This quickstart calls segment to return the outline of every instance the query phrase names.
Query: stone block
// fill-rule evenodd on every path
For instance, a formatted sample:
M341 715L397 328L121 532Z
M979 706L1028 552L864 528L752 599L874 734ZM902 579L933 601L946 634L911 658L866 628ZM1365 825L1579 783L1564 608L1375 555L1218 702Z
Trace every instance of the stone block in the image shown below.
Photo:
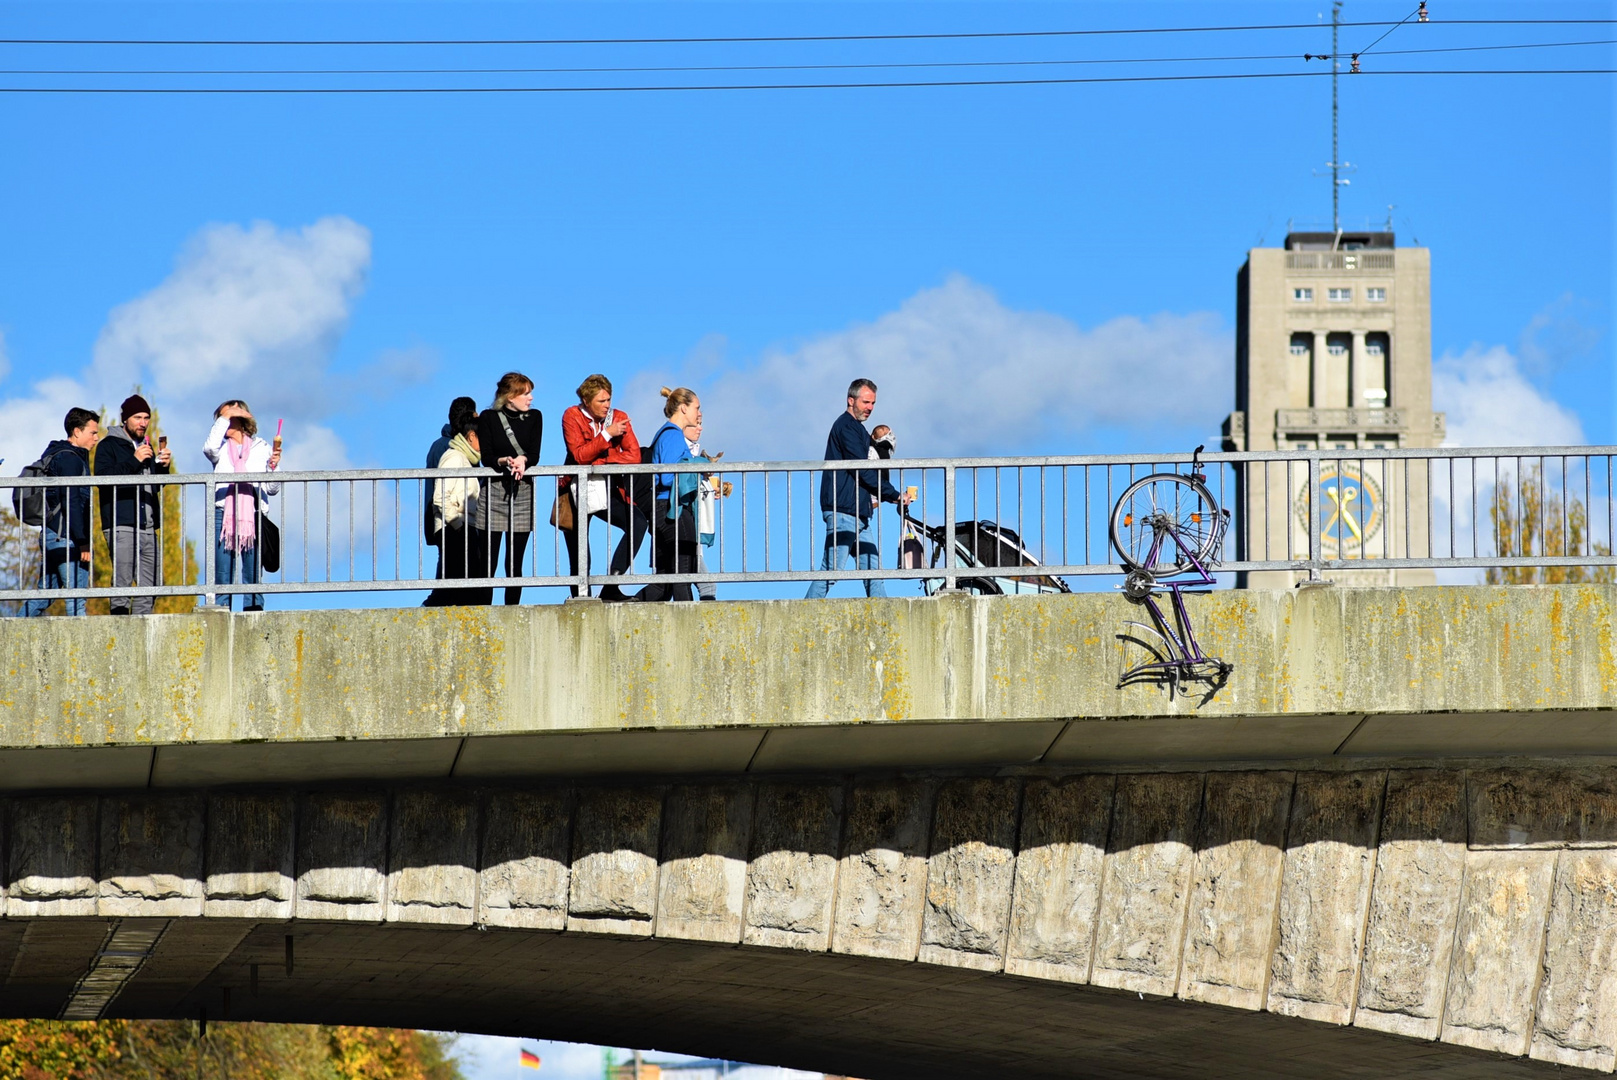
M382 921L386 910L386 849L388 837L388 796L380 792L312 792L303 797L298 832L296 918L303 919Z
M566 925L570 870L569 866L573 795L571 788L546 788L535 790L496 790L488 794L484 809L484 835L479 887L478 922L485 925L541 930L561 930Z
M939 787L934 815L919 959L924 962L994 971L1003 969L1014 877L1020 781L1006 779L958 779L945 782Z
M587 789L579 792L573 840L567 929L639 936L652 935L658 880L658 857L664 788L625 788Z
M6 913L9 917L46 916L93 916L96 911L98 889L97 868L97 834L98 800L93 796L47 796L18 798L10 802L11 829L6 884Z
M1272 965L1268 1007L1273 1012L1342 1025L1352 1022L1385 776L1382 772L1298 774L1289 819L1281 893L1278 937Z
M1529 1049L1549 904L1557 852L1543 850L1490 850L1469 852L1457 920L1455 953L1451 963L1441 1040L1512 1055L1526 1054Z
M1389 773L1387 784L1354 1025L1433 1041L1439 1035L1465 863L1466 839L1465 776L1456 770L1418 770Z
M97 914L110 917L201 916L203 901L203 799L193 794L142 794L103 797L100 813L100 876Z
M1089 980L1107 837L1111 823L1115 778L1109 774L1049 779L1029 779L1025 785L1005 971L1010 974L1080 983Z
M295 889L295 798L288 792L219 792L208 796L204 904L205 916L281 920L293 917Z
M1574 848L1617 848L1617 769L1596 767L1569 770L1568 783L1572 788L1571 797L1572 811L1567 842ZM1609 721L1617 727L1617 716Z
M1199 773L1121 775L1117 781L1111 833L1107 846L1091 982L1098 985L1170 997L1176 993L1194 859L1194 845L1202 798L1203 778Z
M1530 1049L1532 1058L1611 1073L1617 1065L1617 849L1595 851L1569 851L1560 857L1552 892L1542 978L1536 1006L1536 1022Z
M677 786L670 791L665 809L655 934L659 937L731 943L740 942L748 856L754 804L754 788L747 784L731 784Z
M757 789L751 859L748 864L742 940L744 944L809 951L826 951L830 942L844 804L844 787L840 783L761 783Z
M387 921L467 926L472 923L476 907L478 801L475 793L464 789L431 790L407 789L395 793L391 815L390 864L387 883Z
M1179 991L1182 998L1253 1010L1263 1009L1277 924L1284 840L1295 775L1285 772L1216 772L1207 774L1189 904L1183 967Z
M929 781L857 781L850 794L839 870L831 950L837 953L907 960L915 960L920 943L934 787Z
M1573 818L1579 812L1574 800L1575 789L1567 770L1523 769L1510 768L1471 772L1468 776L1468 796L1470 816L1470 846L1474 849L1554 849L1566 846L1571 836Z

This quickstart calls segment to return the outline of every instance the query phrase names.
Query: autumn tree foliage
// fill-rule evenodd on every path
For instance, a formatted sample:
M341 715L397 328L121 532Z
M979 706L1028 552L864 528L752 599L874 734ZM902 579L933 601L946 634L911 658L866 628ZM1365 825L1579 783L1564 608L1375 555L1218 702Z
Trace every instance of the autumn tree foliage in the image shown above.
M1611 556L1611 545L1592 541L1588 510L1583 501L1548 484L1541 465L1525 465L1518 477L1510 477L1494 486L1489 509L1497 555L1508 557L1560 556ZM1485 576L1489 584L1552 584L1614 581L1614 567L1566 566L1489 568Z
M182 1021L130 1021L68 1022L0 1019L0 1080L345 1080L463 1080L448 1035L400 1029L241 1023L210 1024L203 1035L198 1024Z

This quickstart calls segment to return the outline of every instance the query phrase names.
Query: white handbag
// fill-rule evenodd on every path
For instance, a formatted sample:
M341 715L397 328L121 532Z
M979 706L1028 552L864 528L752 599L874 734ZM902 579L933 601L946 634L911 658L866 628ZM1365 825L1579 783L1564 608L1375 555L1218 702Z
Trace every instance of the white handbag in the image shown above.
M603 478L590 478L585 481L581 511L586 517L595 513L606 511L609 505L609 494L607 481Z

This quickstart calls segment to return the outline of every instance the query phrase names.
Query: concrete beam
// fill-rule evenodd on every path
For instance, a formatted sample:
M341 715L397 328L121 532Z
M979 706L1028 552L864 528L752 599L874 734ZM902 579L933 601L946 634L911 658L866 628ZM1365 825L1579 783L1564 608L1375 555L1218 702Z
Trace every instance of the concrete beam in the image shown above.
M1174 697L1159 683L1116 687L1118 673L1140 656L1122 624L1140 613L1119 595L847 601L287 612L0 621L6 678L0 694L0 789L175 787L276 782L762 772L1026 764L1076 765L1232 761L1303 764L1331 757L1449 760L1492 755L1617 756L1617 586L1224 591L1188 600L1205 647L1236 664L1228 685Z

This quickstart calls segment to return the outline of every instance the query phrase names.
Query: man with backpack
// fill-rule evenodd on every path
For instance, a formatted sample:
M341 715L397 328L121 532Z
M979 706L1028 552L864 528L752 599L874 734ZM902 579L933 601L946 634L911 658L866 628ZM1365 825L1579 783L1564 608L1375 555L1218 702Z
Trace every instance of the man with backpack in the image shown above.
M90 487L84 486L45 488L36 515L28 512L32 507L25 506L20 515L25 523L43 526L44 570L42 588L88 588L90 583ZM37 463L23 470L25 476L66 477L90 476L89 451L95 446L99 432L97 413L81 408L71 408L63 419L67 439L52 440ZM44 597L25 601L24 614L31 617L44 615L54 598ZM64 599L67 615L84 614L84 599ZM16 489L26 499L25 489Z
M160 580L160 556L157 532L161 525L161 486L100 486L100 519L112 564L113 586L156 586ZM120 411L121 423L108 429L96 452L93 471L98 475L128 476L170 472L172 458L165 439L155 447L149 435L151 406L137 393L123 401ZM150 614L154 607L154 596L130 597L112 597L109 610L112 615Z

